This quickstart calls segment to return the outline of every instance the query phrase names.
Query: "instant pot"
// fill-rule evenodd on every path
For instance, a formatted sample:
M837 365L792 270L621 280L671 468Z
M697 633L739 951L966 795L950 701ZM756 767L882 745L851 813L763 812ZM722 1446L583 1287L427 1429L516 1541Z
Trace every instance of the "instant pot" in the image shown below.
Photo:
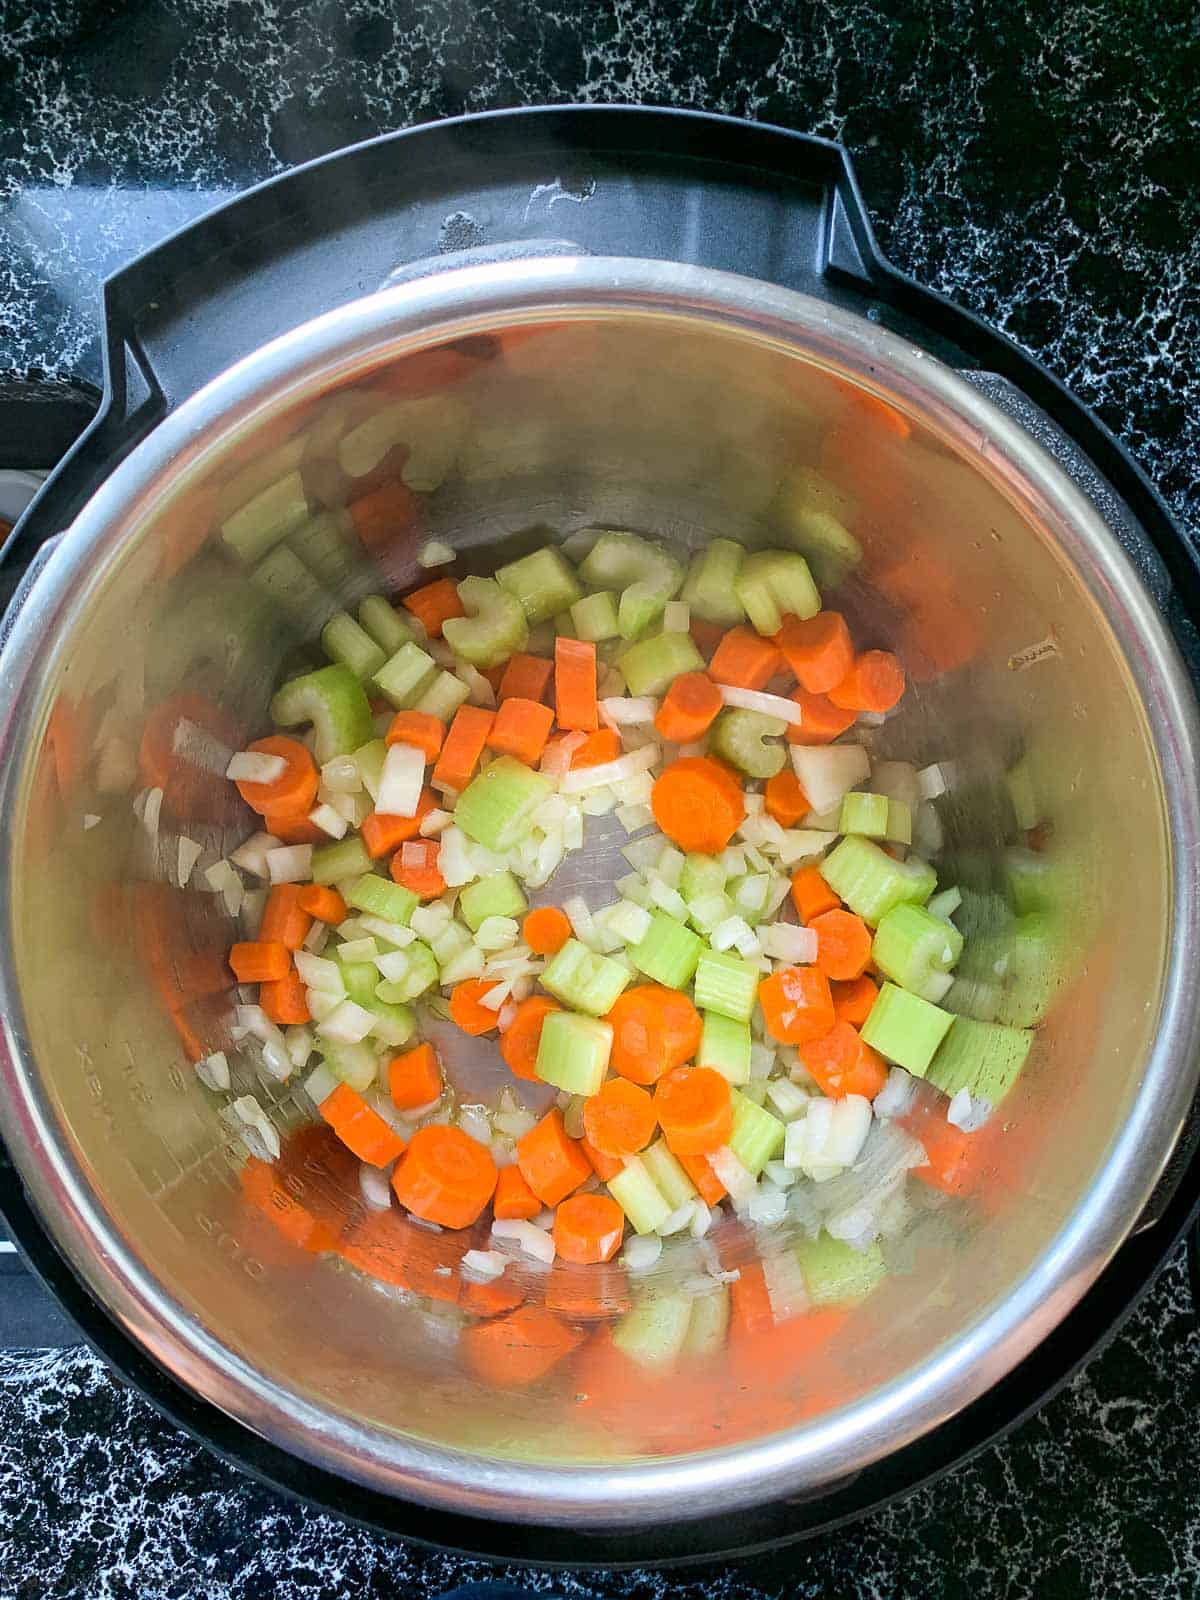
M106 390L101 409L16 528L0 568L9 604L0 659L0 903L9 934L0 976L0 1209L29 1260L98 1351L173 1420L240 1467L326 1508L400 1534L484 1555L613 1566L708 1557L801 1537L864 1513L960 1461L1027 1415L1117 1326L1185 1230L1200 1198L1196 1135L1198 991L1197 575L1191 550L1150 485L1110 434L1040 366L978 320L896 272L878 253L846 154L827 142L720 118L635 108L563 108L468 118L371 141L264 184L149 252L105 287ZM694 548L717 535L805 548L862 639L899 651L912 681L903 712L870 734L880 754L954 767L939 813L947 869L988 894L1016 837L1037 834L1037 905L1067 931L1050 970L1022 975L1041 996L1036 1060L1007 1104L986 1203L930 1207L818 1382L798 1387L782 1335L685 1383L664 1376L643 1415L582 1377L511 1394L483 1389L457 1361L459 1308L380 1271L369 1218L344 1211L353 1180L315 1146L278 1176L307 1216L338 1205L350 1249L306 1251L245 1202L245 1150L189 1063L226 1042L234 991L222 956L237 934L221 898L181 868L180 840L213 862L249 828L210 752L256 736L279 674L307 660L323 603L416 583L423 542L447 542L474 573L597 523L668 536ZM323 582L258 585L214 544L223 514L291 473L301 487L294 528ZM400 449L363 467L380 493L400 478L412 501L342 563L347 485L335 448L349 421L403 415ZM190 695L152 823L139 793L147 730ZM780 1244L730 1219L706 1245L727 1274ZM242 1066L285 1137L306 1117L292 1087L255 1076ZM484 1095L492 1063L449 1039L447 1073ZM599 894L619 869L597 849L577 869ZM562 1291L530 1277L531 1300Z

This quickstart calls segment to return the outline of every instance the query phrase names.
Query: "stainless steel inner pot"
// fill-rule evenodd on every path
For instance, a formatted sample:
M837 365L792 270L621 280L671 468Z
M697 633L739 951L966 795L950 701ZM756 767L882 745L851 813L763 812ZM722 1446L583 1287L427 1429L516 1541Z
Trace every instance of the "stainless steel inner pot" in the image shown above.
M1075 1303L1136 1222L1197 1089L1196 713L1188 683L1149 597L1095 508L1023 429L936 360L867 320L747 279L659 262L559 258L448 272L349 304L258 351L182 406L116 469L59 544L18 615L0 664L4 1036L0 1099L3 1135L50 1233L97 1299L164 1368L216 1406L298 1455L386 1492L472 1514L559 1524L635 1525L819 1490L929 1430L1007 1373ZM1007 774L1019 765L1044 847L1042 905L1058 931L1049 969L1021 976L1039 1032L1030 1067L1000 1114L1006 1130L981 1200L918 1198L883 1285L817 1357L791 1344L786 1321L718 1361L665 1374L631 1406L583 1360L526 1389L488 1389L467 1374L457 1350L461 1311L437 1295L437 1250L392 1272L343 1167L294 1139L258 1206L246 1181L247 1153L188 1059L226 1045L240 1089L256 1093L283 1135L312 1118L292 1084L275 1084L229 1042L230 982L221 957L238 932L202 872L252 827L220 774L226 748L265 730L267 697L282 671L305 663L330 600L418 581L417 550L431 536L451 544L471 572L597 523L698 544L716 535L809 550L861 642L899 650L913 679L901 713L863 735L884 755L956 763L956 786L938 805L949 881L996 889L1017 834ZM289 535L327 591L285 585L266 597L223 552L213 530L239 503L295 471L304 489ZM542 898L601 887L621 872L616 825L598 820L589 850ZM462 1098L485 1098L503 1079L494 1053L441 1034L446 1064ZM779 1256L790 1236L726 1223L709 1239L726 1267ZM636 1287L701 1292L712 1257L685 1243ZM862 558L834 561L813 535L814 498L852 532ZM381 416L379 458L338 466L338 439L369 416ZM344 507L379 489L364 549ZM178 887L180 836L204 847L187 888ZM562 1305L563 1284L526 1273L528 1295ZM144 790L165 786L157 829Z

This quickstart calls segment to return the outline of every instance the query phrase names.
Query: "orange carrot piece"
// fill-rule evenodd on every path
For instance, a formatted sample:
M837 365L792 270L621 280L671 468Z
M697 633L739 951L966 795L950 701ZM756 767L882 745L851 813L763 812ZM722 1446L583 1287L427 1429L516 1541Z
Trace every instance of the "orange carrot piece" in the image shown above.
M282 978L261 983L259 990L259 1004L271 1021L280 1026L305 1024L311 1020L305 987L297 972L292 970Z
M415 815L411 818L392 814L373 812L366 817L360 827L360 834L369 856L375 860L396 851L404 842L417 838L423 818L437 806L437 798L428 787L422 789Z
M405 531L413 528L420 521L420 502L415 493L397 478L383 484L352 501L347 507L355 532L363 546L370 551L382 551L391 547Z
M265 830L283 844L328 843L330 837L304 814L286 815L267 812L263 818Z
M571 936L571 924L565 913L559 907L548 906L534 909L527 913L522 924L523 940L535 955L552 955L557 953Z
M995 1152L978 1134L968 1134L945 1121L946 1102L939 1096L939 1103L920 1102L913 1110L897 1120L925 1149L926 1163L912 1170L912 1175L929 1186L950 1195L964 1196L977 1191L989 1167L994 1164Z
M823 913L838 908L841 904L840 898L831 888L815 866L799 869L791 881L791 896L802 923L807 924Z
M451 1019L465 1032L473 1036L479 1036L498 1027L498 1012L481 1005L481 998L497 985L495 980L469 979L458 983L452 991L449 1003Z
M554 721L554 713L542 703L518 697L511 697L502 701L492 723L486 742L491 749L512 756L530 766L536 765L541 758Z
M493 1198L493 1216L501 1220L528 1220L538 1215L542 1208L541 1203L525 1180L517 1166L513 1165L500 1169L496 1188Z
M714 1171L706 1155L677 1154L677 1158L706 1204L710 1206L716 1205L726 1194L726 1188Z
M301 947L311 928L313 918L299 903L305 891L303 886L289 883L276 885L269 893L258 932L259 942L280 942L291 952Z
M443 1091L443 1078L435 1051L428 1042L393 1057L388 1066L388 1088L391 1099L399 1110L406 1111L424 1107L439 1099Z
M770 817L782 827L790 829L812 809L795 773L785 768L767 780L764 792L764 807Z
M301 741L282 735L274 735L255 741L246 748L252 752L279 757L286 763L285 770L280 777L269 783L238 780L236 786L241 796L252 809L262 814L272 813L287 817L304 816L314 805L319 784L319 773L312 754Z
M727 1143L732 1127L732 1101L728 1081L715 1069L704 1067L679 1067L659 1078L654 1097L654 1108L668 1145L675 1154L703 1155Z
M499 1172L488 1148L453 1125L429 1124L415 1131L393 1176L392 1187L402 1205L413 1215L449 1228L465 1228L474 1223L491 1200Z
M423 901L438 898L447 887L439 866L440 845L436 839L406 841L393 855L390 865L390 874L394 882L414 893Z
M457 586L451 578L443 577L414 591L402 599L401 604L420 621L429 637L439 639L442 635L444 622L451 618L463 617L467 614L458 594Z
M301 909L309 913L315 919L331 925L338 925L348 916L349 909L345 901L338 891L329 886L313 885L303 886L298 902Z
M291 956L286 946L280 942L246 941L233 944L229 954L229 964L240 983L257 983L283 979L291 969Z
M798 1045L819 1037L831 1030L836 1020L827 976L814 967L785 967L760 983L758 993L768 1031L778 1042L789 1045Z
M761 689L783 667L783 659L778 648L772 640L762 637L746 627L735 627L724 635L713 656L708 668L708 674L716 683L751 690Z
M654 719L656 730L668 741L683 744L692 743L703 737L723 706L721 692L705 672L693 671L676 676L660 704Z
M624 1163L622 1159L606 1155L595 1148L585 1136L578 1141L597 1176L604 1182L624 1169Z
M595 1264L610 1261L622 1243L625 1218L620 1206L609 1195L593 1193L569 1197L560 1204L555 1215L553 1234L557 1255L563 1261L581 1264Z
M679 991L655 984L642 984L628 989L617 999L606 1019L614 1030L610 1064L621 1077L634 1084L647 1085L655 1083L663 1073L690 1062L699 1047L703 1026L700 1014L688 996Z
M359 1160L382 1168L398 1158L406 1150L404 1141L377 1112L372 1109L358 1092L341 1082L321 1103L318 1109L322 1118L334 1131L342 1142Z
M528 1132L516 1144L517 1164L527 1183L544 1206L556 1206L590 1176L593 1168L578 1143L567 1135L561 1112L555 1106Z
M571 752L570 769L574 770L603 764L618 759L622 753L621 739L614 729L603 728L592 733L578 746Z
M555 641L555 688L556 716L559 727L565 730L596 731L598 727L597 677L597 651L594 643L558 636Z
M741 1266L738 1277L730 1286L730 1335L735 1339L756 1336L773 1328L776 1321L762 1262L750 1261Z
M864 920L846 909L832 909L813 918L808 924L818 935L818 951L815 964L830 980L850 981L862 975L871 958L872 935Z
M810 694L802 688L798 688L789 697L801 707L803 718L802 724L789 723L786 732L788 743L807 745L822 745L830 743L849 728L855 720L856 712L836 707L827 696Z
M585 1100L583 1108L583 1125L589 1144L603 1154L612 1157L632 1155L645 1148L653 1137L656 1125L655 1103L646 1090L621 1076L604 1082L599 1091Z
M879 713L890 711L903 696L906 681L904 669L895 655L888 651L870 650L859 655L843 680L828 693L833 705L845 711Z
M854 662L854 649L848 626L840 612L823 611L804 621L793 616L787 617L776 641L788 666L804 689L811 694L827 694L845 679Z
M477 1323L464 1329L460 1337L459 1347L473 1376L481 1382L495 1388L521 1388L536 1383L576 1349L584 1336L553 1313L541 1307L523 1306L506 1316Z
M558 1003L544 996L536 995L518 1003L513 1019L501 1036L500 1047L502 1057L514 1075L528 1081L537 1081L536 1063L542 1030L546 1017L553 1012L563 1009Z
M831 982L831 990L837 1022L846 1022L860 1028L869 1015L878 995L878 988L872 979L864 974L850 982Z
M386 744L403 743L421 749L427 763L435 761L443 745L446 731L445 725L441 719L431 714L410 710L396 712L386 734Z
M884 1088L888 1072L882 1057L862 1040L856 1029L846 1022L837 1022L827 1034L800 1045L798 1053L803 1064L826 1096L837 1099L853 1093L871 1100Z
M653 785L650 805L660 829L685 852L716 854L725 848L745 817L744 799L737 779L724 767L709 757L686 757L677 760L667 767Z
M470 705L462 705L456 712L432 775L433 783L461 792L470 781L492 728L494 717L492 712Z
M504 668L497 692L500 702L512 698L541 702L545 700L555 666L550 660L518 652L511 657Z

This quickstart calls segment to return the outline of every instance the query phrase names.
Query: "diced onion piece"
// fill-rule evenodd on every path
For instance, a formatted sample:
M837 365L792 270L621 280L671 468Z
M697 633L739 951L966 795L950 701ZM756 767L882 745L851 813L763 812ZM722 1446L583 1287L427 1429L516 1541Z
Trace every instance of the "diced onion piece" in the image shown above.
M652 743L610 762L566 772L559 786L563 795L581 793L623 781L651 768L659 761L661 754L658 744Z
M364 1163L360 1166L359 1177L360 1191L364 1204L373 1210L385 1211L391 1208L391 1191L389 1175L385 1170Z
M780 922L776 922L766 928L762 937L762 946L765 953L772 958L793 964L812 964L817 958L818 937L813 929Z
M571 758L576 750L586 743L587 735L579 731L573 731L560 739L548 744L539 765L539 770L545 775L558 778L567 773L570 767Z
M652 824L655 820L651 806L644 804L624 804L616 807L615 813L626 833L631 835Z
M719 685L722 700L727 706L751 711L798 726L803 723L803 713L799 704L789 698L758 691Z
M431 539L422 544L417 553L417 562L422 568L429 569L450 563L455 560L455 551L443 541Z
M688 633L690 627L690 607L688 603L680 601L671 601L666 604L662 619L662 632Z
M303 1086L304 1092L318 1108L338 1087L340 1081L327 1065L321 1064L305 1079Z
M948 792L953 785L956 775L953 763L933 763L917 772L917 782L921 798L925 800L932 800Z
M653 723L658 707L657 701L651 697L635 697L621 696L599 700L599 711L602 718L613 727L647 725Z
M331 759L322 766L320 776L321 787L329 792L353 794L361 792L363 787L361 774L357 763L352 755L341 755Z
M735 1206L744 1205L756 1188L756 1180L729 1146L722 1146L707 1157L714 1173L727 1190Z
M349 825L348 819L330 804L320 803L308 815L308 820L332 838L341 840L347 832Z
M455 660L454 673L468 688L468 703L488 709L494 708L497 704L496 693L489 680L473 666L465 661Z
M749 1199L746 1206L746 1215L750 1221L767 1225L772 1225L782 1220L786 1211L786 1196L773 1186L759 1184Z
M835 832L818 829L805 828L783 830L783 839L779 846L779 863L787 869L802 860L810 860L823 854L836 842L838 836Z
M689 1226L694 1216L694 1201L689 1199L670 1212L655 1231L661 1236L665 1237L681 1231Z
M258 1149L249 1138L247 1143L261 1159L276 1160L280 1153L280 1142L277 1132L255 1097L247 1095L235 1100L229 1108L245 1133L258 1135Z
M475 945L486 952L510 949L518 941L520 930L519 925L514 919L502 916L490 916L483 920L474 937Z
M471 1249L464 1253L460 1265L464 1276L482 1282L493 1281L503 1274L508 1264L508 1259L500 1253Z
M163 790L156 786L146 791L144 805L141 814L142 823L145 830L152 840L156 840L158 835L163 795Z
M305 988L340 996L345 993L342 973L338 963L300 950L294 956L296 970Z
M293 1025L285 1030L284 1036L286 1049L292 1065L297 1068L304 1067L315 1049L314 1037L306 1025Z
M511 1240L525 1254L548 1265L554 1261L556 1252L553 1236L531 1221L515 1219L498 1219L493 1222L491 1232L493 1238L500 1240Z
M713 949L722 952L731 949L748 935L753 941L753 933L744 919L739 916L731 916L722 921L712 931L709 937L709 941Z
M343 1043L357 1043L366 1038L376 1021L374 1013L346 998L323 1020L318 1023L316 1031L324 1037Z
M384 762L376 802L376 810L382 814L410 818L415 816L419 802L424 779L425 759L424 752L416 746L400 743L389 745Z
M218 1051L195 1063L195 1074L205 1086L214 1091L228 1090L231 1082L228 1062L225 1053Z
M833 745L819 747L792 745L791 750L793 766L797 777L815 813L823 813L840 803L846 793L870 776L870 761L867 751L860 745Z
M987 1100L973 1098L968 1089L964 1087L958 1090L951 1099L946 1112L946 1122L966 1133L973 1133L983 1126L989 1118L993 1108Z
M633 1235L626 1244L622 1254L622 1260L627 1270L633 1273L645 1272L655 1265L661 1256L663 1248L661 1237L656 1233L642 1235Z
M269 784L276 783L287 770L287 762L281 756L251 751L240 751L233 755L225 769L225 775L230 781Z
M453 816L451 812L435 807L422 818L419 827L419 833L426 838L439 836L453 822Z
M178 840L177 857L177 880L180 888L186 888L192 872L202 852L202 846L186 835L180 835Z
M271 883L278 884L308 881L311 877L311 867L313 848L312 844L304 844L279 847L267 852L265 858Z
M478 997L480 1004L487 1009L499 1012L508 1000L511 984L507 982L500 982Z

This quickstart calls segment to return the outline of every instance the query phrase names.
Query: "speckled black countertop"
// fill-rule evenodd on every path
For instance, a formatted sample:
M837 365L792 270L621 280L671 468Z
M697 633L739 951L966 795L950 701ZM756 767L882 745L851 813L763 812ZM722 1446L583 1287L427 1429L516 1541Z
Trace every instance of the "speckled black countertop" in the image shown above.
M815 0L781 6L757 0L562 0L550 11L500 0L460 8L446 0L134 0L126 7L75 0L0 0L0 368L99 381L97 280L133 254L262 175L376 132L443 115L543 101L639 101L720 110L843 139L850 147L884 248L900 266L979 312L1043 358L1134 448L1194 537L1200 533L1200 100L1200 22L1187 0L1115 0L999 7L966 0ZM796 1550L716 1572L527 1579L539 1594L756 1600L787 1596L1198 1596L1200 1585L1200 1334L1179 1255L1108 1350L1034 1420L956 1474L873 1519ZM195 1596L216 1600L433 1596L483 1569L389 1542L284 1502L207 1457L80 1351L0 1353L0 1600Z

